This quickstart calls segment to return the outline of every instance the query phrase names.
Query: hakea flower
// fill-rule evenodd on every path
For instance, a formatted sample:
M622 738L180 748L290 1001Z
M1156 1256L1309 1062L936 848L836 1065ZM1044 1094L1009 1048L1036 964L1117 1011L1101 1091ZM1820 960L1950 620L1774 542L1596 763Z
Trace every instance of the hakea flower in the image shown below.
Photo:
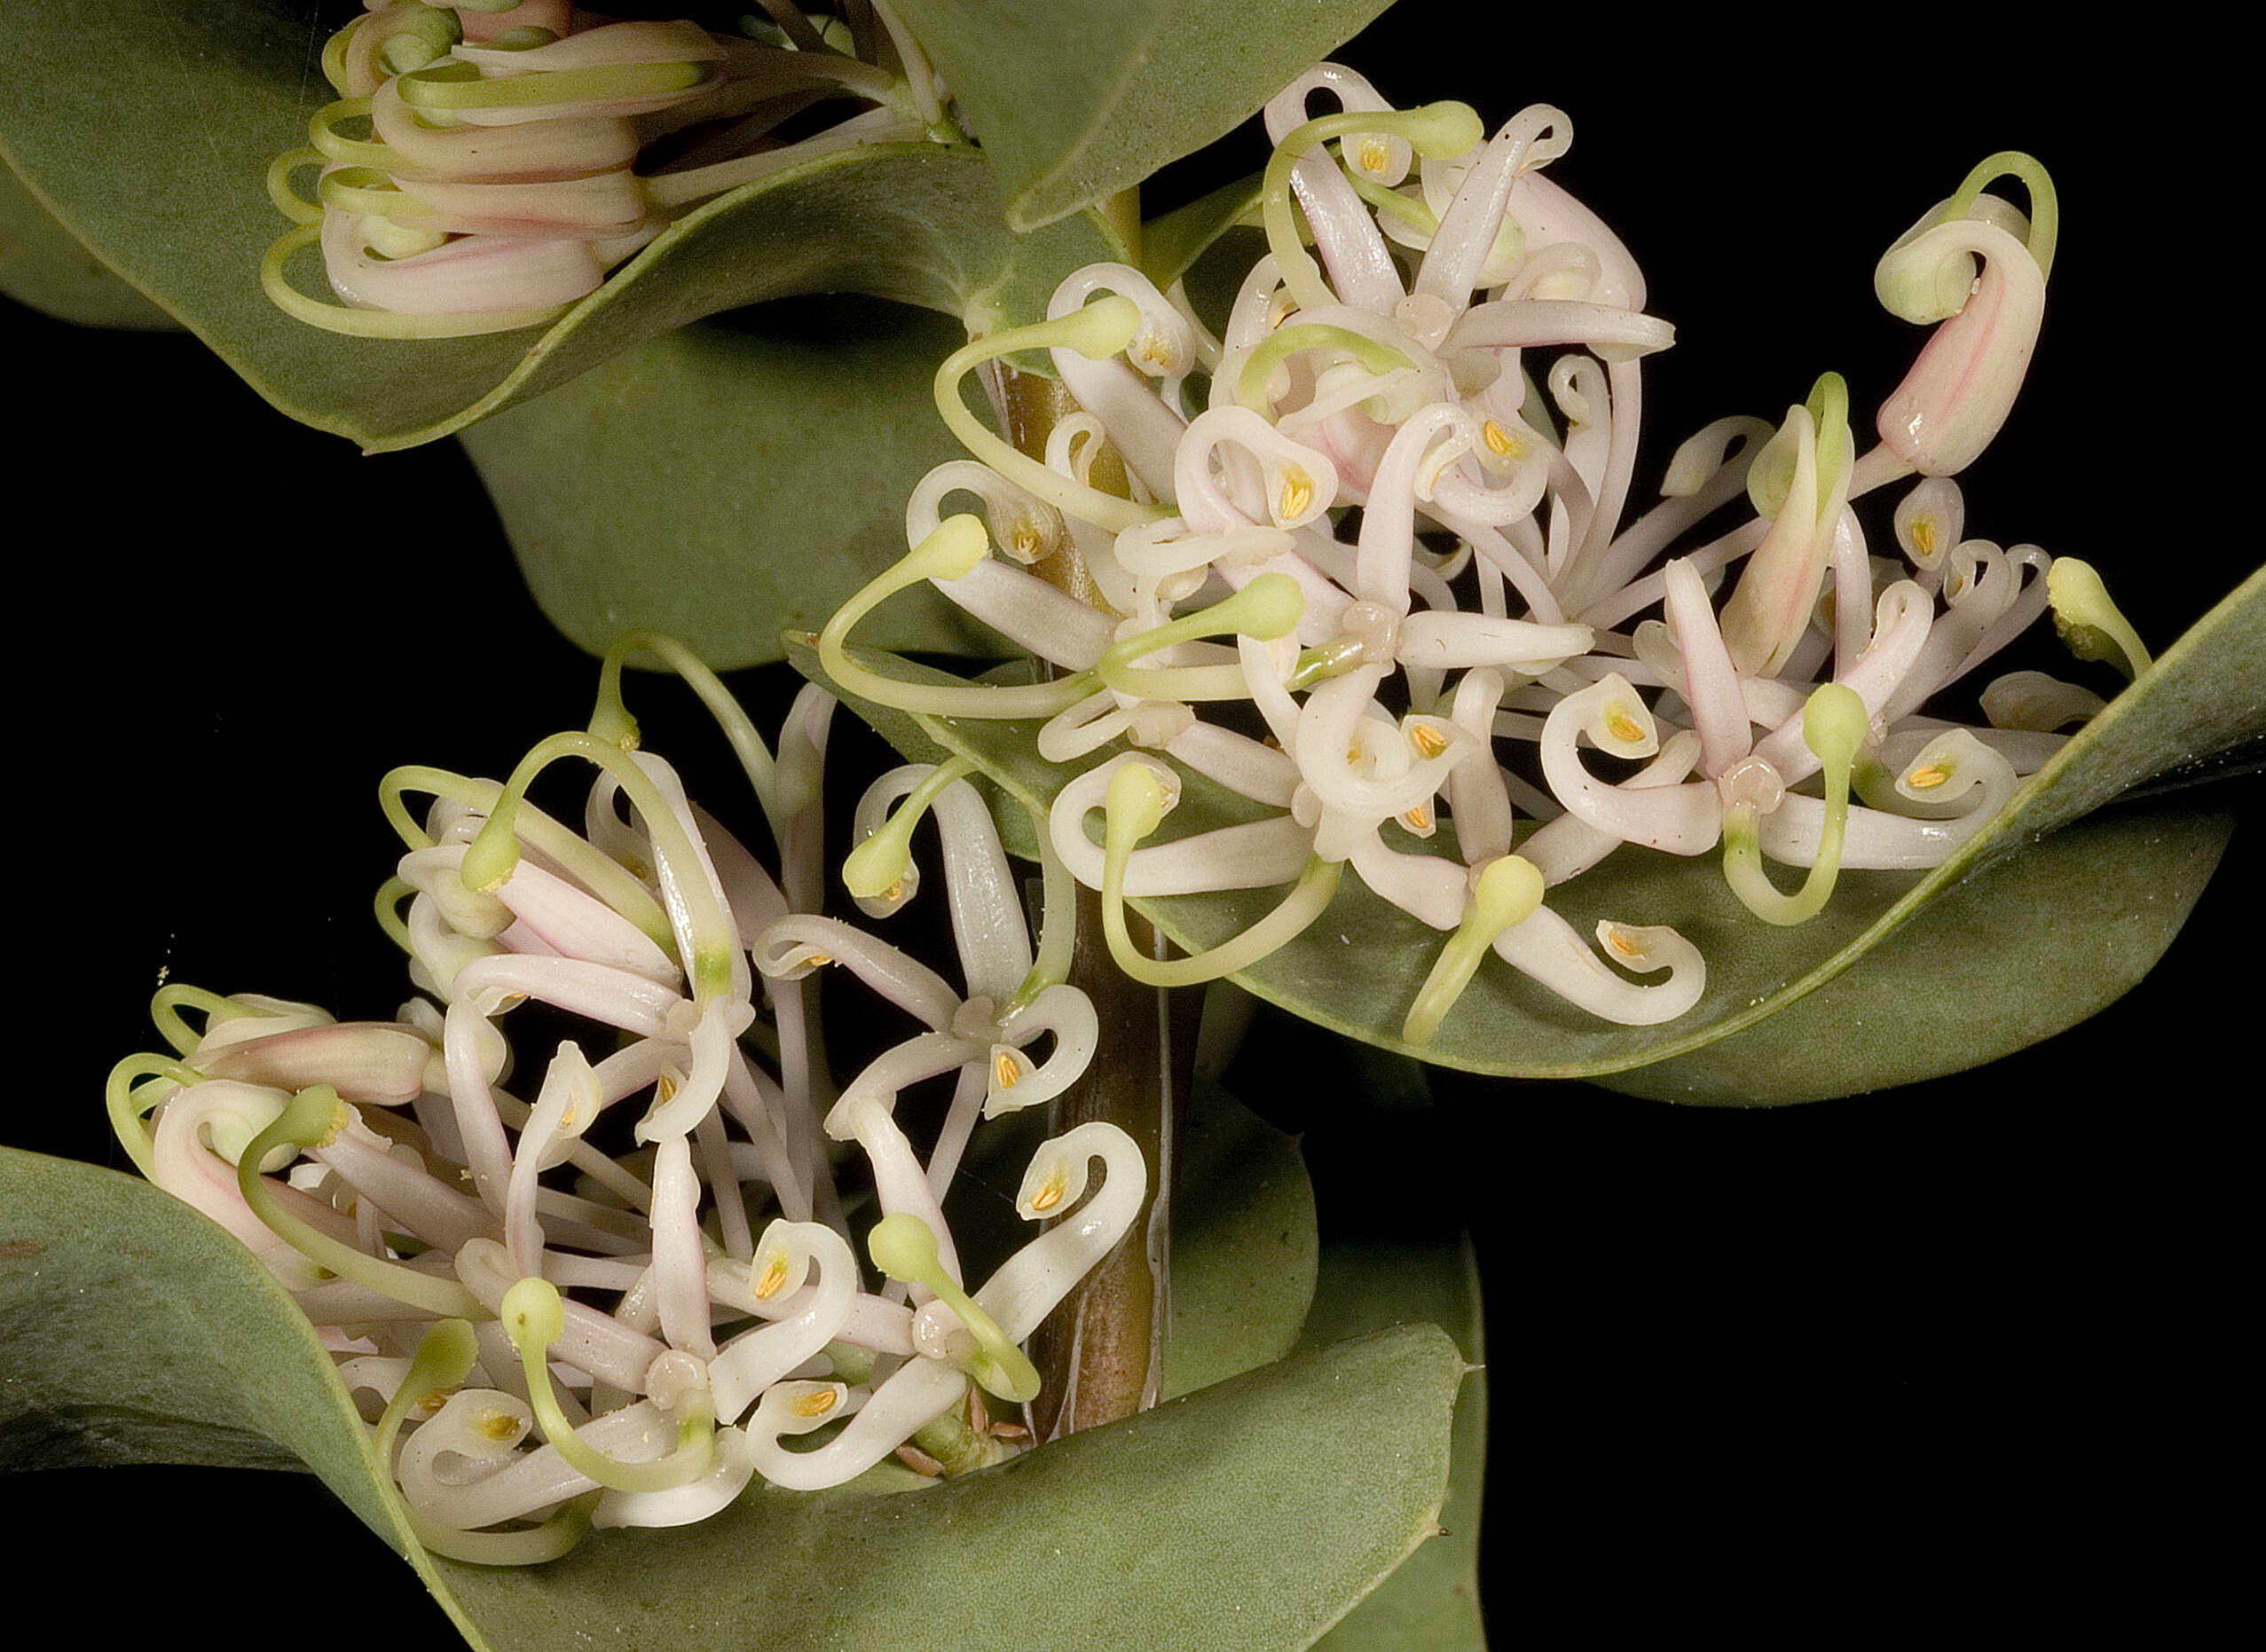
M2019 390L2039 330L2058 227L2056 198L2042 168L2027 155L2008 151L1978 164L1953 196L1924 216L1884 254L1876 271L1875 288L1884 308L1911 322L1939 324L1906 380L1880 406L1877 429L1884 447L1907 467L1928 476L1952 476L1973 461L2002 427ZM2015 177L2027 187L2033 207L2030 217L1983 188L2002 174Z
M1029 1402L1040 1379L1018 1345L1129 1231L1148 1176L1133 1141L1111 1125L1085 1125L1039 1148L1017 1208L1048 1227L981 1282L964 1279L944 1200L978 1122L1057 1096L1094 1058L1098 1026L1084 994L1067 985L1073 884L1053 868L1036 948L991 816L957 767L886 776L853 877L907 894L915 826L937 821L960 984L844 922L805 909L814 876L828 696L805 691L773 756L715 680L666 639L639 636L610 657L594 730L547 739L501 783L422 767L395 770L382 792L405 852L378 907L421 992L392 1022L340 1022L311 1005L168 986L153 1008L171 1050L120 1063L108 1097L120 1141L146 1176L233 1231L294 1294L377 1414L375 1445L428 1548L482 1564L535 1563L561 1554L593 1526L679 1524L709 1516L759 1482L797 1490L836 1485L896 1453L927 1474L963 1473L1023 1450L1029 1430L986 1409ZM696 806L618 704L620 663L640 647L684 672L724 720L783 852L781 877ZM913 1031L839 1090L823 1067L806 976L839 965L909 1018ZM596 769L576 824L539 811L527 793L563 758ZM930 1079L948 1082L947 1116L924 1154L897 1121ZM869 1168L878 1210L854 1223L846 1214L836 1144L854 1144ZM507 1035L517 1006L550 1006L544 1047ZM846 1423L831 1440L797 1451L783 1437ZM1083 1198L1093 1160L1105 1181Z
M589 292L684 210L718 193L837 149L958 135L945 122L939 86L919 50L878 4L892 67L850 31L822 31L791 6L744 20L753 37L715 35L689 21L597 21L560 0L493 0L449 8L413 0L368 0L367 9L328 42L322 66L339 98L312 118L310 146L280 157L270 172L270 196L296 226L274 244L262 267L266 292L289 315L330 330L384 338L455 336L546 325ZM307 297L287 277L294 255L318 245L336 303ZM820 105L853 111L813 134L786 141L776 135L783 123ZM294 180L311 169L318 174L313 200L298 193Z
M1707 426L1674 452L1650 507L1633 513L1644 359L1672 343L1626 247L1544 170L1572 141L1564 113L1536 105L1489 137L1461 105L1397 109L1351 70L1322 64L1271 102L1261 216L1269 237L1214 336L1185 303L1122 264L1093 265L1062 284L1043 322L976 339L938 370L938 409L972 455L935 473L908 515L909 555L840 610L818 640L823 665L849 693L936 716L1040 719L1040 755L1090 767L1058 793L1046 840L1066 874L1098 890L1121 966L1145 981L1192 981L1251 967L1326 911L1346 870L1445 939L1403 1030L1425 1043L1490 953L1593 1014L1634 1025L1674 1019L1704 990L1704 959L1670 929L1611 920L1587 944L1550 908L1550 890L1632 846L1720 859L1727 885L1762 922L1799 923L1823 908L1840 867L1932 867L1982 826L2098 700L2026 673L1983 688L1987 726L1963 728L1922 710L2051 610L2076 652L2138 672L2147 657L2084 564L1973 537L1953 480L2002 423L2034 341L2057 228L2051 183L2027 156L1993 156L1881 261L1877 287L1896 314L1941 324L1908 380L1880 408L1881 446L1861 451L1847 384L1830 372L1775 425L1744 414ZM1044 683L912 687L860 665L848 638L877 602L923 579L1058 669ZM1125 941L1123 899L1290 885L1255 928L1197 958L1156 961ZM1017 452L966 409L960 386L1013 353L1044 350L1077 404L1039 454ZM1174 838L1164 827L1192 771L1259 806L1255 820ZM1088 608L1027 570L1059 545L1074 550L1110 612ZM1888 528L1905 561L1874 556L1861 500L1917 470ZM2027 216L1983 190L2006 173L2028 189ZM1095 485L1105 444L1122 460L1122 492ZM980 500L987 518L942 514L948 491ZM1804 869L1800 890L1782 894L1764 861ZM1592 772L1585 745L1618 761L1618 775Z

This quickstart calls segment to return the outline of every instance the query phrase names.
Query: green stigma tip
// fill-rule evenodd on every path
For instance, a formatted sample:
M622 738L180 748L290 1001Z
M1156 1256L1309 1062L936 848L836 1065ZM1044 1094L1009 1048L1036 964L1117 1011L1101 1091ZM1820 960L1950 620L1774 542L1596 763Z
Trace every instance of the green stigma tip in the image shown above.
M868 1248L874 1263L887 1277L901 1283L926 1284L937 1269L939 1252L936 1238L926 1223L909 1213L900 1212L885 1217L868 1235Z
M1806 701L1803 715L1804 739L1811 751L1821 759L1850 763L1869 734L1869 714L1861 696L1843 683L1829 682L1821 685Z
M524 1357L547 1348L564 1333L563 1307L556 1287L540 1277L531 1276L521 1279L505 1292L499 1314L509 1339Z

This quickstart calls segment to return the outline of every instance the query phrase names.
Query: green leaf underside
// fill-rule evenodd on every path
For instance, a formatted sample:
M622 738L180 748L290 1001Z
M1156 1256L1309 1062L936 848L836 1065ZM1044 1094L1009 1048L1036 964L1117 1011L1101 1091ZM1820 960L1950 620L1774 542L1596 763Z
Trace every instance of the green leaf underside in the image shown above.
M1263 998L1337 1031L1444 1065L1503 1076L1594 1078L1686 1055L1759 1025L1839 976L1908 924L1920 926L1897 957L1937 959L1922 979L1969 979L1939 960L1965 953L1983 973L1970 985L1989 1008L1969 1016L1950 1002L1914 1008L1935 991L1890 968L1863 968L1816 1011L1874 1027L1874 1033L1769 1058L1777 1076L1751 1087L1731 1067L1682 1078L1676 1094L1691 1100L1774 1102L1814 1098L1961 1070L2073 1024L2115 998L2161 956L2214 869L2231 822L2168 803L2081 817L2141 782L2266 731L2266 574L2256 575L2213 610L2057 757L2004 814L1928 875L1845 872L1826 912L1806 924L1782 930L1754 919L1727 889L1713 855L1691 861L1623 850L1549 900L1584 935L1601 918L1675 927L1702 949L1710 968L1706 993L1692 1011L1661 1027L1622 1027L1590 1018L1491 958L1427 1049L1411 1050L1397 1039L1402 1020L1444 938L1347 878L1333 908L1299 938L1237 979ZM1042 807L1077 770L1046 763L1035 753L1035 724L916 718L925 739L972 758L1007 793ZM1216 946L1273 908L1282 890L1133 902L1185 948ZM1159 841L1257 816L1262 809L1188 774ZM868 664L909 680L941 680L940 674L877 656ZM1427 846L1404 838L1397 846L1453 854L1446 828ZM1910 1019L1931 1035L1900 1042L1892 1030ZM2028 867L1999 868L2017 848L2028 850Z
M377 1478L362 1424L312 1326L245 1248L216 1223L137 1178L82 1163L0 1148L0 1469L163 1461L274 1467L279 1448L313 1470L364 1522L404 1552L407 1542Z
M89 326L145 330L173 330L177 325L163 311L111 271L58 221L7 166L0 163L0 294L57 319Z
M1319 1257L1314 1190L1294 1138L1271 1126L1214 1086L1199 1084L1186 1129L1177 1143L1170 1240L1171 1315L1161 1388L1168 1399L1191 1393L1285 1357L1299 1343L1316 1295ZM1438 1322L1461 1338L1453 1320Z
M971 1644L996 1624L1002 1601L1040 1602L1030 1629L1062 1644L1106 1643L1136 1624L1162 1645L1268 1648L1307 1644L1377 1585L1430 1531L1446 1491L1452 1415L1464 1366L1455 1343L1432 1326L1408 1326L1266 1365L1119 1426L1061 1443L998 1469L905 1496L754 1491L719 1519L683 1530L599 1532L562 1562L530 1571L490 1571L414 1553L367 1453L366 1435L312 1329L249 1255L212 1223L138 1180L83 1164L0 1149L0 1317L9 1382L0 1386L0 1468L166 1460L273 1467L282 1450L303 1460L413 1563L474 1647L530 1652L608 1629L626 1642L696 1651L743 1645L748 1626L760 1624L767 1649L862 1644ZM1243 1316L1239 1327L1184 1326L1203 1380L1289 1350L1315 1277L1310 1191L1286 1138L1214 1095L1189 1148L1193 1195L1209 1214L1180 1234L1192 1311ZM1314 1440L1359 1436L1363 1451L1315 1451Z
M1484 1378L1485 1349L1478 1270L1469 1240L1460 1232L1440 1231L1387 1239L1372 1234L1325 1242L1315 1302L1302 1341L1314 1349L1412 1320L1437 1324L1456 1339L1471 1370L1459 1396L1452 1425L1450 1492L1438 1518L1444 1533L1418 1547L1406 1562L1318 1643L1323 1652L1398 1652L1419 1647L1428 1652L1484 1652L1487 1644L1480 1609L1479 1545L1488 1418Z
M903 0L898 10L954 90L994 161L1010 222L1019 229L1037 228L1138 184L1159 169L1221 138L1263 106L1280 89L1385 10L1387 0L1305 0L1296 6L1269 0Z
M960 453L929 396L934 364L963 341L958 324L938 315L860 298L799 298L707 321L632 346L556 390L477 423L462 433L539 605L559 631L594 654L628 628L656 628L680 639L718 670L778 659L781 626L816 630L840 602L904 553L904 500L924 472ZM877 632L893 649L964 655L995 650L997 641L935 593L923 589L877 618Z
M617 352L705 316L778 296L848 290L940 311L979 330L1037 317L1063 275L1124 250L1091 215L1076 216L1026 238L1005 230L987 161L972 148L924 145L869 147L827 156L733 192L689 213L549 330L414 343L343 338L289 319L268 303L256 278L260 256L287 226L266 199L263 179L274 156L304 143L307 116L328 97L314 63L322 38L279 4L200 5L186 0L124 0L92 9L61 0L13 0L0 11L0 44L18 77L42 91L0 108L0 153L24 175L38 198L110 265L206 341L263 395L290 415L382 452L431 440L566 382ZM301 279L319 282L310 252Z
M594 1621L613 1625L624 1643L689 1652L743 1647L757 1624L767 1652L845 1646L971 1646L1000 1631L1004 1612L1035 1644L1279 1648L1306 1644L1400 1562L1429 1530L1445 1491L1450 1415L1463 1364L1446 1335L1427 1326L1404 1327L1284 1362L1096 1433L1074 1436L994 1470L910 1495L877 1498L851 1492L746 1497L720 1518L676 1532L614 1531L535 1574L444 1568L451 1587L500 1652L572 1644ZM1361 1451L1317 1450L1317 1440L1359 1437Z

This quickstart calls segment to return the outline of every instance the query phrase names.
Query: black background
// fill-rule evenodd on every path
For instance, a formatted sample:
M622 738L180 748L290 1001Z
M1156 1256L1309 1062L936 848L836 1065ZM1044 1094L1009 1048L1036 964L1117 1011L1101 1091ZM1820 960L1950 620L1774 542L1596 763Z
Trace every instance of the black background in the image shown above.
M2176 1477L2212 1467L2232 1261L2223 1164L2259 1085L2246 1047L2260 786L2252 779L2189 795L2249 816L2197 916L2156 973L2101 1017L2024 1054L1941 1082L1768 1113L1685 1111L1579 1086L1442 1080L1430 1113L1365 1121L1343 1102L1341 1058L1318 1040L1273 1110L1305 1124L1327 1223L1460 1211L1475 1233L1488 1295L1490 1616L1497 1639L1571 1609L1601 1631L1668 1620L1791 1629L1828 1593L1837 1622L1929 1614L1971 1588L2002 1612L2121 1591L2127 1542L2180 1519ZM190 337L84 334L11 308L0 322L35 422L11 437L17 549L34 651L19 709L18 877L53 903L19 939L32 975L4 1141L114 1164L98 1093L110 1062L152 1042L143 1008L160 976L389 1015L401 988L366 906L395 850L373 801L379 773L413 759L494 774L539 735L585 717L595 669L541 622L464 458L451 444L373 460L274 414ZM1692 28L1470 19L1436 4L1401 8L1349 53L1397 102L1461 96L1494 123L1535 98L1570 112L1577 141L1555 173L1623 233L1680 341L1648 375L1648 478L1678 437L1727 411L1776 414L1830 366L1868 408L1899 378L1920 336L1874 307L1869 273L1880 250L1986 152L2020 146L2054 168L2065 223L2038 360L2008 432L1968 476L1970 531L2093 559L2150 642L2163 645L2261 560L2234 507L2256 463L2253 429L2236 417L2229 161L2213 157L2214 70L2163 40L2062 42L2049 77L2034 39L1975 21L1835 39L1812 17ZM304 1477L134 1469L49 1475L10 1487L17 1575L76 1577L130 1530L147 1590L107 1602L117 1639L231 1593L268 1545L293 1541L274 1605L303 1584L350 1606L339 1643L444 1645L452 1631L408 1573ZM767 729L792 681L775 670L741 683ZM1206 180L1177 169L1153 193L1166 200Z

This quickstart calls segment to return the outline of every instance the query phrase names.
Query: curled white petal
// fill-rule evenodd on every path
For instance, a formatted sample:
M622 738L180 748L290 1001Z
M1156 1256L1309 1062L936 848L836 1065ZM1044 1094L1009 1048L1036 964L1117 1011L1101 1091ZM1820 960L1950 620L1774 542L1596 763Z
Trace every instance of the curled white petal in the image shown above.
M740 1418L760 1393L814 1357L840 1333L861 1284L855 1259L844 1238L822 1223L774 1221L766 1230L745 1273L746 1307L758 1311L765 1302L794 1302L794 1312L732 1338L709 1364L708 1377L718 1418L729 1421ZM814 1264L819 1276L814 1288L803 1289L804 1279ZM769 1286L768 1296L757 1296Z
M972 1295L1011 1342L1027 1338L1050 1311L1122 1237L1131 1224L1147 1190L1147 1171L1137 1144L1119 1127L1098 1121L1083 1124L1041 1145L1027 1170L1017 1196L1017 1208L1028 1220L1038 1220L1071 1208L1083 1192L1092 1160L1100 1159L1105 1174L1102 1189L1068 1218L1056 1223L1011 1256Z
M1570 813L1594 829L1629 842L1686 855L1704 853L1720 840L1721 810L1714 785L1703 782L1675 786L1614 786L1591 776L1577 755L1576 738L1583 735L1621 757L1649 756L1659 748L1656 730L1650 713L1625 677L1615 672L1586 689L1568 696L1548 713L1540 746L1545 774L1553 794Z
M1311 833L1286 814L1135 849L1129 861L1126 893L1134 898L1271 886L1293 881L1303 871L1311 853ZM1067 869L1085 886L1098 889L1102 882L1104 855L1101 844L1085 834L1086 815L1102 807L1111 777L1122 762L1145 760L1129 752L1086 772L1063 787L1050 808L1048 825L1050 841Z
M1601 923L1598 936L1610 956L1641 972L1670 971L1667 981L1647 987L1628 980L1608 967L1560 915L1545 906L1498 936L1493 949L1507 963L1587 1012L1621 1025L1654 1026L1676 1019L1696 1003L1705 987L1705 964L1697 948L1672 929Z
M1055 1044L1043 1062L1016 1066L1013 1082L1001 1082L995 1074L982 1112L987 1119L1054 1098L1084 1074L1099 1043L1098 1022L1091 1001L1081 988L1058 983L1040 992L1006 1029L1015 1053L1041 1036L1051 1034ZM995 1064L1001 1051L994 1050Z
M790 1490L818 1490L843 1483L883 1460L913 1434L963 1400L969 1379L954 1368L926 1358L914 1358L893 1373L863 1402L843 1431L814 1451L796 1452L779 1444L786 1434L806 1432L842 1414L854 1391L840 1388L838 1402L820 1412L798 1413L798 1407L809 1404L817 1384L775 1382L765 1394L744 1430L757 1470L767 1483Z

